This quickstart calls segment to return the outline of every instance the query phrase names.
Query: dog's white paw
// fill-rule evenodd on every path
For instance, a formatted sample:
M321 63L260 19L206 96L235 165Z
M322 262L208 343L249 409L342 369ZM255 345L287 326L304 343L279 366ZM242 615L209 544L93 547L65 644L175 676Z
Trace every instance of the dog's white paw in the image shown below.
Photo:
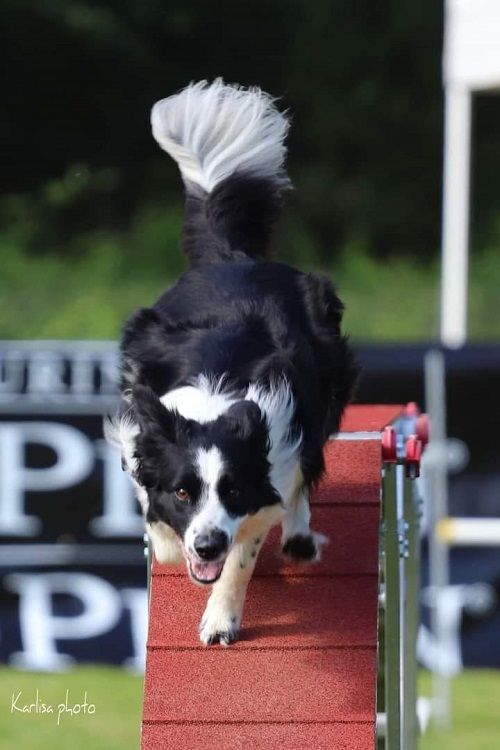
M294 561L311 562L319 561L321 557L322 549L329 541L325 535L310 530L308 533L296 533L283 540L282 552Z
M202 618L199 629L200 639L205 645L211 645L219 643L224 646L228 646L238 638L240 628L241 614L234 605L222 599L214 599L210 598Z

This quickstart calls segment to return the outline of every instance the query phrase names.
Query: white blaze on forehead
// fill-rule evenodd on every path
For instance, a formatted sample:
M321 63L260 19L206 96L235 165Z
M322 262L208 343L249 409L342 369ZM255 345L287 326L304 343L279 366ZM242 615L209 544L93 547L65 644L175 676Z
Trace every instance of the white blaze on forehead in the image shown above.
M185 534L184 542L187 549L192 551L194 547L194 540L197 535L207 533L214 529L220 530L226 533L230 545L243 518L232 518L222 503L219 496L217 487L225 468L223 456L218 448L214 446L209 449L198 449L195 460L195 465L198 475L202 482L201 501L199 511L193 517Z
M219 480L224 470L224 462L221 453L217 447L213 446L208 450L199 448L196 455L195 464L200 478L209 491L215 491Z

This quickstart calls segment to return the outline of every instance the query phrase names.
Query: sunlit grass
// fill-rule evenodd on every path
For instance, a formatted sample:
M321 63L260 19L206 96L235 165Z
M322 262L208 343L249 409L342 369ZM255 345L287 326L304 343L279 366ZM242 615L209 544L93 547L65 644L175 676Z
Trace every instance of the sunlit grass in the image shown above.
M118 668L79 666L73 670L60 674L29 673L0 667L0 747L27 750L73 750L78 747L87 750L136 750L139 746L143 683L142 677ZM13 699L16 707L35 705L37 689L39 708L42 703L53 708L53 713L37 713L34 708L23 713L11 708ZM95 706L95 710L81 708L73 715L66 709L66 705L70 708L84 703L86 693L89 706Z
M136 750L139 744L143 683L142 677L129 673L121 668L80 666L64 674L29 673L0 667L0 747L28 750L72 750L79 747L88 750ZM500 670L467 670L453 680L453 720L452 729L442 732L432 728L420 739L419 750L497 750L500 746ZM23 691L17 706L35 703L37 688L39 692L39 701L54 707L53 714L11 712L12 697ZM76 715L63 711L58 722L58 706L66 703L66 690L69 697L68 706L82 703L86 691L88 703L95 705L95 712ZM430 677L426 672L420 675L420 695L430 695Z
M128 232L91 233L77 236L56 252L35 252L23 249L29 242L14 232L0 234L0 338L59 338L116 339L126 317L139 307L151 305L168 284L173 282L185 265L179 246L181 208L157 206L143 209L134 219ZM399 257L381 260L374 259L363 248L363 243L355 243L336 253L323 271L333 280L346 306L345 329L355 341L428 341L436 338L438 330L439 290L439 262ZM472 256L470 275L469 320L470 339L479 341L500 339L500 307L497 302L500 285L500 249L492 248ZM306 234L289 230L283 238L283 259L293 258L298 266L309 270L317 266L313 259L318 256L317 249Z
M452 685L452 725L449 730L441 731L431 727L421 739L419 746L420 750L498 750L500 746L500 670L467 670L454 679ZM430 696L430 675L423 673L420 680L420 694Z

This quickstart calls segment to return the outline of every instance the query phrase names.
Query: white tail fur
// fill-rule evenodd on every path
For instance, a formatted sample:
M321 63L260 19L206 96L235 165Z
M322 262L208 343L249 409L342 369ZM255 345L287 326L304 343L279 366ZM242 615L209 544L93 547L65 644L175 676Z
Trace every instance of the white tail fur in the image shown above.
M270 179L284 187L289 183L284 168L286 149L284 142L289 126L286 116L278 111L269 95L258 88L245 89L235 85L226 85L220 77L212 83L205 81L192 83L179 93L159 101L153 106L151 117L153 135L159 144L178 164L183 178L188 187L196 185L209 193L222 181L235 173Z

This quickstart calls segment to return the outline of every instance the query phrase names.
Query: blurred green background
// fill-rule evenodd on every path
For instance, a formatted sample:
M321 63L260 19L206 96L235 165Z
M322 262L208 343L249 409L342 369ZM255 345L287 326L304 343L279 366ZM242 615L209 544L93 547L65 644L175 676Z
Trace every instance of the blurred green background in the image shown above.
M356 0L230 0L141 0L2 0L3 41L0 52L7 73L2 92L4 160L0 206L0 338L115 338L125 317L137 307L149 304L184 266L177 242L182 212L181 183L175 166L150 137L149 112L152 103L194 80L222 75L227 81L259 85L274 94L292 114L289 168L295 187L276 242L276 256L303 267L321 267L333 277L347 306L346 328L360 341L430 339L436 335L438 315L442 120L441 60L443 4L434 0L382 0L378 3ZM500 97L480 96L475 103L474 200L470 302L471 335L475 339L492 339L500 336L500 309L496 303L500 277L500 216L495 182L500 168Z

